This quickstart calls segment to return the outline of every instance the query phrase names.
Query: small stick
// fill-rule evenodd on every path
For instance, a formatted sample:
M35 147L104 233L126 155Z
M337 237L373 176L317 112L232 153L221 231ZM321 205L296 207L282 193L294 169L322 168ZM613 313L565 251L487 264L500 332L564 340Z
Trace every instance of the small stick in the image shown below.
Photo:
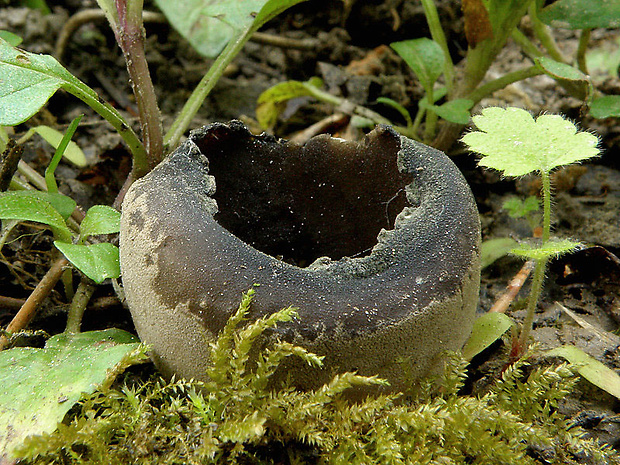
M13 333L19 331L27 326L34 316L38 307L49 294L62 275L64 268L70 264L67 259L63 257L56 261L41 280L9 324L5 330L9 333ZM8 345L9 341L5 335L0 335L0 350L3 350Z
M506 291L500 296L492 307L488 312L494 312L505 313L511 303L515 298L521 288L534 268L535 262L534 260L528 260L510 282L506 288Z
M301 144L306 143L311 138L324 132L328 128L335 125L345 125L349 117L343 113L335 113L315 123L291 137L290 141Z

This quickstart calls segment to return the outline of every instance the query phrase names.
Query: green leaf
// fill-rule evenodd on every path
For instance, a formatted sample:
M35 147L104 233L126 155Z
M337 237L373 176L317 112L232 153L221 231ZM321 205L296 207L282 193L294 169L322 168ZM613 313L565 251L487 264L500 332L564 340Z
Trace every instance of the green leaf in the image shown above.
M426 93L430 94L433 86L437 79L442 74L445 57L440 45L428 38L421 38L391 43L390 45L415 73Z
M567 64L559 62L547 57L539 57L535 59L537 64L544 72L555 80L573 96L579 99L586 101L590 99L593 92L593 87L589 77L576 68Z
M511 250L510 253L517 256L528 259L541 260L559 256L573 251L582 244L581 243L565 239L563 240L553 238L542 245L535 245L524 243L520 244L517 248Z
M433 105L428 107L428 109L432 110L440 117L448 121L459 124L465 125L470 122L471 118L470 110L474 103L472 100L466 99L456 99L447 102L439 106Z
M279 115L284 108L287 101L292 99L304 96L312 95L311 90L307 87L309 84L298 81L285 81L277 84L261 93L257 100L256 116L260 126L264 129L271 129L275 124Z
M500 258L508 254L518 244L513 238L496 238L483 241L481 245L481 267L484 269Z
M92 235L107 234L117 233L120 229L120 212L111 207L102 205L95 205L88 210L80 226L81 241Z
M60 87L80 99L96 111L116 129L129 147L134 157L134 163L146 165L146 155L144 146L120 113L100 98L97 93L70 73L55 60L52 56L33 54L11 46L8 42L0 39L0 115L0 125L14 126L27 120L42 108L48 100Z
M535 120L527 111L512 107L504 108L490 107L483 110L481 114L473 117L473 122L480 131L471 131L461 139L472 151L484 155L478 163L482 166L502 171L505 176L517 177L533 172L549 172L554 168L584 160L599 155L598 137L586 132L578 132L574 124L558 115L541 115Z
M166 0L156 0L156 4L172 25L198 52L207 57L212 58L216 57L230 41L242 35L253 26L257 29L256 23L262 24L291 6L304 0L247 0L241 1L219 0L185 0L181 2L173 2Z
M466 360L470 360L476 355L483 351L501 337L514 323L508 316L502 313L493 312L484 314L475 320L471 335L462 351L462 355Z
M609 95L593 99L590 105L590 114L595 118L600 119L612 117L620 117L620 96L616 95Z
M550 357L561 357L567 360L576 368L580 375L595 385L617 398L620 399L620 376L613 370L584 352L575 346L565 345L546 352L546 355Z
M66 333L54 336L48 340L44 349L28 348L15 348L0 352L0 433L0 462L4 463L13 457L12 451L28 436L53 432L65 415L84 393L92 393L104 382L110 383L114 377L127 367L146 360L145 350L131 334L117 328L71 335Z
M54 244L74 266L98 284L101 284L106 278L117 278L120 276L119 253L118 248L112 244L108 243L99 243L91 245L72 244L67 242L55 241Z
M59 196L53 197L48 197L47 201L43 198L47 196L32 192L26 191L17 191L0 193L0 219L11 219L23 221L33 221L42 223L50 226L56 238L61 241L68 242L72 241L72 234L63 217L55 207L51 204L49 199L54 198L54 202L58 205L62 204L61 209L66 213L65 207L68 209L68 201ZM73 204L72 212L76 204Z
M41 136L44 140L57 149L63 138L63 134L56 130L47 126L37 126L31 129ZM86 166L86 159L83 152L75 142L70 141L63 155L67 159L79 167L83 167Z
M66 195L58 193L54 193L32 190L26 190L24 191L15 191L16 194L21 197L34 197L50 203L55 210L66 220L71 216L76 206L76 202Z
M20 45L23 40L21 37L11 32L4 30L0 30L0 39L2 39L6 41L11 45L16 47L16 46Z
M555 27L571 29L612 28L616 28L620 27L620 2L607 0L558 0L547 6L540 11L538 15L540 20Z
M13 126L24 122L36 113L58 89L70 86L78 87L83 91L87 89L97 97L95 93L72 75L51 56L34 54L13 47L7 42L0 39L0 73L3 77L0 89L0 125Z
M530 196L523 200L517 197L512 197L504 202L503 207L508 213L510 217L515 218L521 218L526 216L530 213L535 212L540 210L540 203L539 199L535 196Z

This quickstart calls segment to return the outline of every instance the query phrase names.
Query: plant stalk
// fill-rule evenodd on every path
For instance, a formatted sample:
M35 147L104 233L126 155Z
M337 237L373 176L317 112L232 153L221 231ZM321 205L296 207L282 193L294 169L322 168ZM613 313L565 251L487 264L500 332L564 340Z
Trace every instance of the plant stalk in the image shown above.
M536 9L537 7L537 2L532 2L529 7L529 15L532 22L534 33L551 58L562 63L568 62L559 49L555 40L549 31L549 28L539 20Z
M161 117L145 54L144 42L145 36L142 20L142 0L115 0L119 24L114 32L125 59L132 87L137 103L144 144L146 150L148 170L153 169L162 160L164 151ZM137 179L142 173L133 173L138 174Z
M589 74L588 72L586 60L586 53L591 34L591 29L583 29L580 36L579 41L578 47L576 55L576 60L580 71L587 75Z
M433 0L422 0L422 4L427 22L430 30L432 39L440 45L444 53L444 64L443 69L447 91L447 94L450 95L453 89L454 79L454 65L449 50L444 32L441 24L436 6Z
M538 66L535 65L525 68L508 73L499 78L495 79L484 84L472 91L466 98L467 98L477 103L485 97L490 95L499 90L500 90L513 83L524 80L528 78L543 74L545 72Z
M526 347L532 327L537 305L542 289L548 258L543 258L536 261L531 290L530 291L526 316L520 334L518 344L519 356L523 353ZM540 171L542 183L543 209L543 223L542 242L543 246L549 241L551 225L551 192L550 173L547 171Z
M543 258L545 259L536 260L532 284L529 297L526 316L519 336L518 344L519 356L524 353L524 352L527 347L528 340L533 326L533 322L538 302L542 289L548 258Z
M79 333L84 312L88 303L96 288L93 282L88 277L82 277L82 278L71 304L68 314L65 332L70 333Z

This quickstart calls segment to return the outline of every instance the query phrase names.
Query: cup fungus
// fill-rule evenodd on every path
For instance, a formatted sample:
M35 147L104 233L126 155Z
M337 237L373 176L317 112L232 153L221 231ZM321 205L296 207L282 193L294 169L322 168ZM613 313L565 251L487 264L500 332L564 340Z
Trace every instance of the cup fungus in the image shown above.
M204 380L210 345L236 309L243 292L255 287L251 318L269 314L291 305L298 307L298 318L273 330L269 337L280 337L326 357L323 370L292 362L276 376L290 377L296 386L310 389L330 380L334 372L350 371L387 378L395 388L402 387L403 373L416 378L435 366L442 352L460 348L471 332L478 298L480 225L478 214L470 189L456 166L441 152L397 134L392 128L380 126L358 143L320 135L301 146L266 135L252 135L239 121L226 124L213 124L191 132L190 138L148 175L131 186L123 205L120 242L123 283L129 307L141 340L153 346L154 361L165 374Z

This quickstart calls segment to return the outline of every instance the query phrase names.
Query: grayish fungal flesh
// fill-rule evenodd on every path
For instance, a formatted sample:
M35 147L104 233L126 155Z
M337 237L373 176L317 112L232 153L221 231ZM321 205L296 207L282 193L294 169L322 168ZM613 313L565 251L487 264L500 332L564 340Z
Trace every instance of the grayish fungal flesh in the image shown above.
M403 387L404 375L418 377L433 368L444 351L459 349L470 334L478 298L480 225L472 194L460 171L443 153L399 135L388 127L378 127L359 143L323 136L315 137L302 147L264 135L254 136L239 122L210 125L192 132L189 139L156 168L132 186L124 200L121 223L120 254L124 292L140 338L153 346L154 361L165 374L204 380L210 345L237 307L243 293L253 287L256 291L250 318L262 316L292 305L298 308L298 320L280 326L269 335L291 341L325 357L325 369L313 369L292 361L277 376L289 376L300 388L313 388L329 380L335 372L350 371L387 378L395 388Z

